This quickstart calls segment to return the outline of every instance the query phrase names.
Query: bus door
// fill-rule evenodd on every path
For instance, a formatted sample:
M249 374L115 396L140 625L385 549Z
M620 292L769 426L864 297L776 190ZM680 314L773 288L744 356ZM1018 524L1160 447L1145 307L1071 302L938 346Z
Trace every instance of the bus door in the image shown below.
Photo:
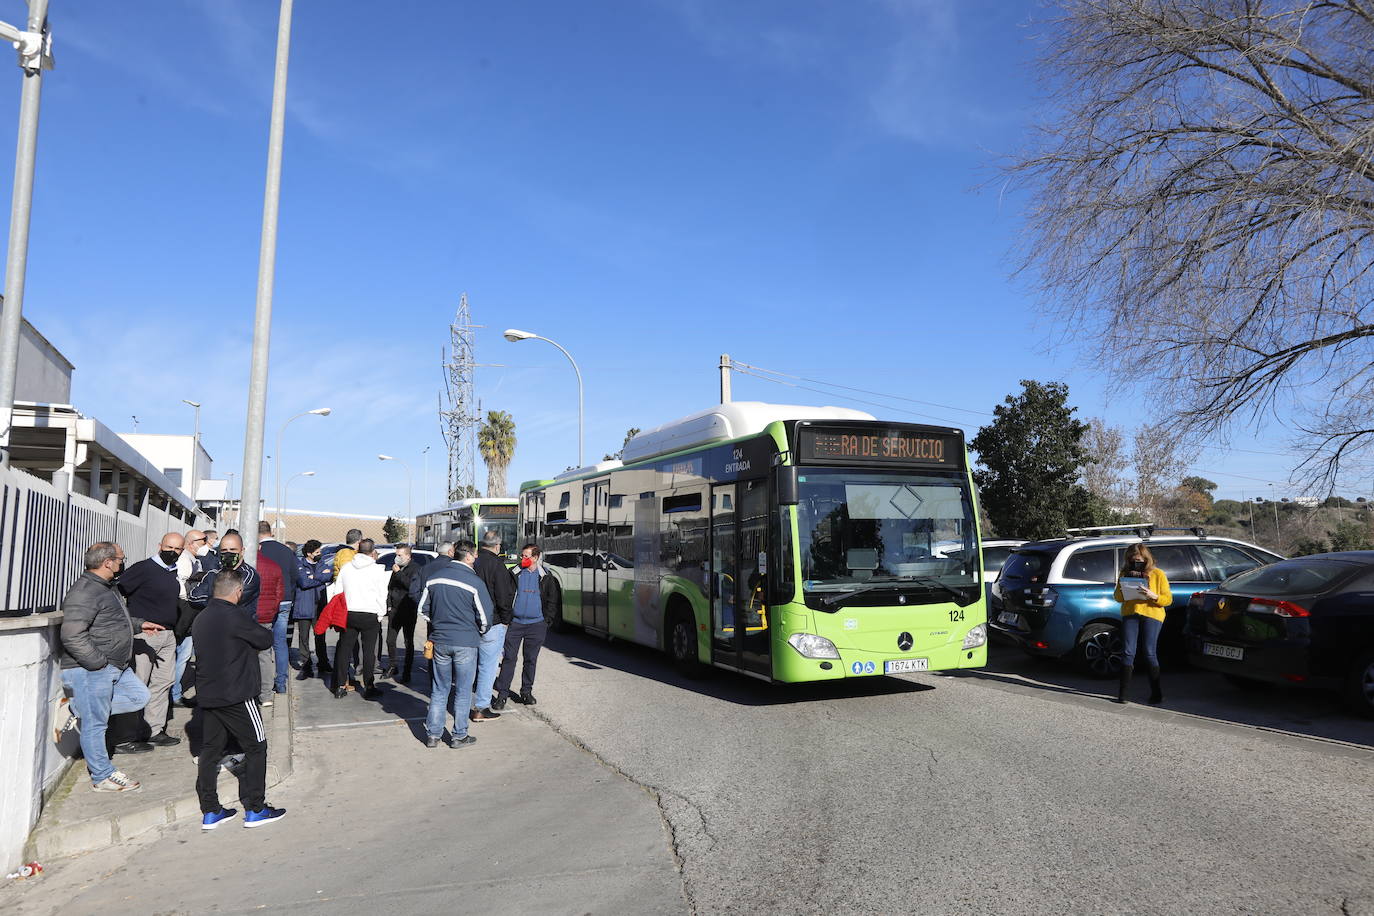
M739 650L736 640L736 605L737 545L735 511L736 484L712 486L711 493L711 538L710 589L712 613L712 661L734 667L739 667Z
M771 660L766 581L768 569L767 538L769 511L768 488L764 479L717 486L712 490L712 561L713 661L771 676Z
M582 528L581 579L583 626L609 633L607 555L609 551L609 529L607 513L609 482L605 480L584 485L584 498Z
M769 489L765 479L739 482L738 486L737 507L739 558L737 566L736 601L738 627L737 642L743 667L747 670L771 676L771 655L770 616L767 604L768 590L766 583L769 570L768 537L769 509Z

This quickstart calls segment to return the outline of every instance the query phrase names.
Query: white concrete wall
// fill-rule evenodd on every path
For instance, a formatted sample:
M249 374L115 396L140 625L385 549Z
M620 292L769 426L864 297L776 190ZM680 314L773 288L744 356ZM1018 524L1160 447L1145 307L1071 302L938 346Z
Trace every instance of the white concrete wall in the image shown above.
M57 651L61 613L21 618L0 618L0 869L9 874L20 863L28 834L38 819L46 793L54 787L72 761L58 750L53 739L53 711L63 695Z
M24 321L19 345L15 400L69 405L72 367L60 353L28 323Z

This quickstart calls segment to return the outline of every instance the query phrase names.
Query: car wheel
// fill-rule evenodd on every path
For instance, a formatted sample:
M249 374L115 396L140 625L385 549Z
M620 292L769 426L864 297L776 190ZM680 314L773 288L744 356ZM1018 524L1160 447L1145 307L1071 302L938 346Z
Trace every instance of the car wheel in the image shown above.
M1225 674L1224 677L1233 685L1240 689L1248 692L1265 691L1273 689L1275 685L1269 682L1259 680L1254 678L1233 674Z
M698 656L698 647L693 617L690 611L679 604L674 605L669 611L666 636L666 647L675 668L681 674L690 678L702 677L703 669Z
M1358 656L1349 677L1346 692L1347 703L1354 712L1367 717L1374 718L1374 650L1367 650Z
M1085 628L1080 635L1074 653L1075 664L1084 673L1097 678L1110 678L1118 675L1121 667L1122 640L1119 627L1108 624L1094 624Z

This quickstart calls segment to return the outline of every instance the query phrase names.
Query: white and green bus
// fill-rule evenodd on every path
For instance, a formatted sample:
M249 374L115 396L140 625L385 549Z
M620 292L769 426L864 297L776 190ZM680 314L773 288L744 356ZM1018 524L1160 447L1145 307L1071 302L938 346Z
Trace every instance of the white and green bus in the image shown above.
M686 674L710 665L781 683L980 666L986 661L986 617L976 504L961 430L881 421L857 410L737 402L719 405L638 435L627 443L622 459L523 484L519 500L522 540L536 542L564 590L563 624L663 649Z
M496 529L502 536L502 552L508 557L518 554L518 500L514 497L460 499L443 508L418 515L416 519L416 546L431 550L444 541L470 540L480 545L482 537L488 529Z

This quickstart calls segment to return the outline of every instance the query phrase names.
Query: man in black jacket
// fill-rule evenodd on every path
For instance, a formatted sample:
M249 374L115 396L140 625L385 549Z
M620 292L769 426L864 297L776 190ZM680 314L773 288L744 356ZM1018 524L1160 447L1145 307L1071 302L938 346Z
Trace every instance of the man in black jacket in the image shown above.
M382 676L397 679L403 683L408 683L412 673L414 633L417 622L417 601L409 595L411 587L421 571L421 564L414 561L412 548L406 544L399 544L396 549L393 568L388 587L387 608L387 645L388 667ZM396 659L399 636L404 636L405 646L405 657L403 670L398 674Z
M188 590L188 602L196 609L204 608L212 596L214 583L220 569L238 570L243 576L243 589L237 605L255 621L260 590L260 578L256 570L244 561L242 539L238 534L227 532L221 542L217 566L209 571L199 583Z
M166 734L166 728L176 661L176 640L175 629L180 613L180 583L178 579L178 562L185 548L182 535L170 532L162 537L157 553L131 565L120 577L117 588L125 597L131 615L158 624L162 629L155 633L142 633L134 638L134 667L139 677L149 688L150 697L144 711L149 743L159 746L178 745L181 739ZM116 748L127 747L127 743Z
M129 791L138 789L140 784L112 766L106 744L106 733L110 714L135 713L147 703L148 691L131 667L134 632L156 633L162 627L131 616L112 582L124 567L125 555L121 547L113 542L97 542L85 550L83 574L72 584L62 601L63 619L59 630L61 675L64 685L72 691L71 708L81 722L80 742L93 787L98 791Z
M240 799L245 811L244 827L257 827L284 817L285 810L271 807L265 803L267 750L267 737L257 699L261 684L258 653L272 647L272 633L240 609L245 577L240 569L221 569L215 578L212 597L193 623L193 638L196 649L196 686L203 737L198 763L197 791L203 813L202 828L209 831L235 816L238 811L221 807L216 786L220 764L231 734L244 754L243 767L239 774Z
M561 619L562 601L561 587L557 579L542 563L540 548L534 544L527 544L521 549L520 568L516 576L516 593L511 624L508 629L501 667L495 686L496 696L492 703L493 709L503 709L508 697L528 706L536 703L533 692L538 656L550 627ZM517 658L523 652L522 683L518 696L511 696L510 688L513 680Z
M499 718L500 714L491 710L492 692L500 666L508 627L512 621L515 592L515 580L501 556L502 541L500 531L490 527L483 535L474 570L487 587L494 605L494 621L482 638L479 650L479 664L469 717L471 721L478 722Z

